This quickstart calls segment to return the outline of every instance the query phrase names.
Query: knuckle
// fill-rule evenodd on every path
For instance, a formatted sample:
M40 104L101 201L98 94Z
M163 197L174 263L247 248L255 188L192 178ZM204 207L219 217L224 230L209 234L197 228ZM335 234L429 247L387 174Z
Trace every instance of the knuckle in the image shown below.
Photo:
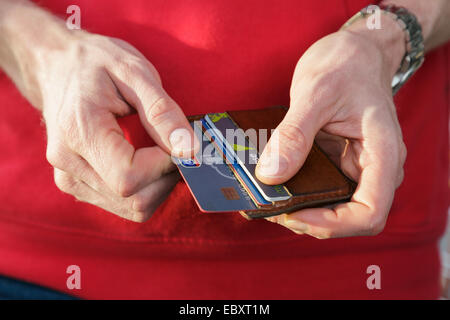
M135 175L133 173L130 169L126 169L128 170L123 170L118 176L115 185L116 190L117 194L121 197L128 197L134 194L138 186Z
M66 111L68 110L61 110L58 114L56 118L56 125L57 131L61 139L65 141L69 146L78 150L80 141L84 140L78 138L80 125L77 120L78 119L85 122L88 120L85 115L79 114L78 108L74 108L74 110Z
M124 219L138 223L142 223L147 221L151 216L152 213L149 210L137 211L132 208L129 201L120 201L120 203L115 202L110 204L108 210L119 216Z
M402 141L401 140L400 147L400 160L402 164L404 164L406 160L407 156L407 149L405 143Z
M134 48L127 42L119 38L106 36L99 36L99 41L104 42L106 46L107 46L112 49L116 49L117 51L117 47L122 48Z
M329 229L323 230L319 233L313 236L316 238L320 240L330 239L333 238L334 235L332 230Z
M297 149L304 150L308 149L308 143L305 135L303 131L297 123L293 121L287 121L281 124L279 128L280 142L283 145Z
M143 212L147 211L150 205L150 201L149 197L146 197L140 194L137 194L132 196L132 207L134 211L139 212Z
M59 150L59 147L56 145L49 144L47 147L46 154L46 158L50 165L54 167L58 167L61 168L62 166L62 157Z
M366 234L373 236L380 234L384 229L386 223L386 219L383 216L375 214L372 214L369 218L367 222L366 229L365 227Z
M75 134L74 133L75 130L73 121L63 117L60 122L57 118L55 125L49 126L47 124L48 138L46 153L46 159L53 167L57 167L63 169L66 149L66 147L70 147L73 143Z
M136 211L132 213L130 219L131 220L138 223L143 223L147 221L150 217L151 214L147 212L143 211Z
M58 170L55 170L54 175L54 181L56 186L62 191L66 193L70 193L74 190L76 183L75 179L63 172Z
M153 126L157 126L169 121L171 121L175 118L173 116L176 111L176 105L170 101L170 98L162 96L157 98L146 110L146 115L148 120Z
M132 55L127 55L127 59L123 59L123 57L119 60L122 65L122 68L127 71L126 72L128 75L136 77L137 76L145 76L147 72L147 66L146 61L139 57Z
M125 52L120 52L113 60L114 65L118 67L121 72L126 79L137 79L140 81L135 82L135 86L139 82L145 83L152 82L160 83L159 75L156 70L146 58L139 53L135 48L128 44L129 45L125 48ZM138 86L139 88L142 86Z
M398 178L397 184L397 188L401 185L404 179L404 169L402 168L401 167L400 172Z

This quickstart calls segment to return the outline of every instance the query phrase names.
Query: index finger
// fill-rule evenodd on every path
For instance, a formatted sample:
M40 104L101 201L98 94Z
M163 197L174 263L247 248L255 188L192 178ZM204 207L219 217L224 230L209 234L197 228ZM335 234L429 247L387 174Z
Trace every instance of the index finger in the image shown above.
M190 157L198 151L200 145L193 132L192 128L183 112L176 102L166 93L161 84L146 67L151 68L150 62L138 68L127 70L128 66L117 67L112 71L116 72L110 75L115 85L127 102L133 106L137 111L141 122L150 136L161 148L177 157Z

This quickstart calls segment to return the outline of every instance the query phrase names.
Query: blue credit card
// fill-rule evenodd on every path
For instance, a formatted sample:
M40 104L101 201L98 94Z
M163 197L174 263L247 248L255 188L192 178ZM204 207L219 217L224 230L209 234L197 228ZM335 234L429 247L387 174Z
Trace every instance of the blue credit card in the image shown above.
M225 147L227 154L233 154L233 158L241 167L244 171L246 175L266 201L275 202L289 199L291 195L287 188L283 185L267 185L258 180L255 173L257 162L259 158L258 150L248 139L242 129L237 126L228 114L225 112L223 113L207 114L204 118L209 126L216 135L216 139L219 139L221 144Z
M245 189L238 181L228 164L223 160L223 156L219 153L213 143L203 134L202 125L200 121L196 121L191 124L197 137L202 143L202 148L197 154L194 159L186 159L174 158L175 163L178 167L200 209L205 212L229 212L236 211L253 210L257 208Z
M247 193L257 206L263 206L272 204L273 203L264 199L264 198L250 180L245 172L235 158L234 153L228 152L221 140L217 136L217 132L209 126L205 119L202 119L202 125L205 130L204 134L214 145L216 149L222 156L242 186L243 186Z

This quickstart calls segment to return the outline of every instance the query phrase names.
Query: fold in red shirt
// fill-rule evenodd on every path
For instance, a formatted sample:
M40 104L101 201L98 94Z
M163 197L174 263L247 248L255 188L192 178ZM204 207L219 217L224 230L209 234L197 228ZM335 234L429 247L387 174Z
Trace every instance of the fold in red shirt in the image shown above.
M2 113L0 119L0 274L22 279L86 298L362 298L437 298L439 293L439 262L437 242L445 227L447 204L449 56L447 47L430 53L424 65L399 93L395 100L408 152L404 182L397 192L385 230L379 236L324 240L296 235L280 226L264 221L247 221L238 214L206 214L199 211L184 183L180 182L151 219L141 224L127 221L93 206L75 201L73 197L62 193L54 185L51 166L45 160L45 130L41 123L39 113L28 104L5 75L0 75L0 97ZM306 49L318 39L336 30L354 13L369 2L364 0L309 1L305 0L267 1L192 0L188 1L161 0L143 1L100 0L96 1L79 0L82 27L92 32L124 39L139 49L158 69L166 89L188 115L208 112L289 104L289 87L295 64ZM136 116L132 116L122 121L127 134L137 147L151 143ZM77 264L81 269L81 290L69 290L66 286L66 267ZM366 285L367 269L371 264L381 267L381 290L369 290ZM38 1L59 16L66 17L66 8L73 3L67 0Z

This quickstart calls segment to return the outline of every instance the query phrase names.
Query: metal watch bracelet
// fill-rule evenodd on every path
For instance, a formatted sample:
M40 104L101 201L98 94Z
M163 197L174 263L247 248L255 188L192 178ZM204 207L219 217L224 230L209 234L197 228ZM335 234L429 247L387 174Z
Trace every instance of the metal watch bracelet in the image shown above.
M406 52L402 60L400 67L394 76L392 82L392 87L393 95L395 95L404 84L420 67L424 61L424 41L421 26L414 14L410 13L407 9L390 5L386 6L382 5L378 6L374 5L369 6L364 8L347 21L342 27L341 30L351 25L358 20L368 17L376 13L376 10L381 10L381 12L389 16L397 22L405 33L406 39Z

